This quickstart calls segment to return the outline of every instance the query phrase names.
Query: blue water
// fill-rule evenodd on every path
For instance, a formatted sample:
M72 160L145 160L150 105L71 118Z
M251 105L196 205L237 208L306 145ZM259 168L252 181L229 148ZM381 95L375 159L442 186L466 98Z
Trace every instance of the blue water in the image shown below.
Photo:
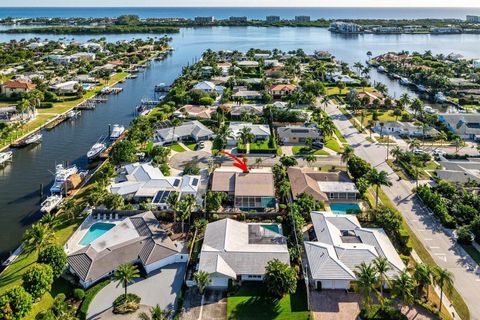
M116 225L108 223L96 223L92 225L84 236L79 243L84 246L86 246L104 234Z
M267 224L263 225L260 225L264 228L277 233L280 233L280 229L278 225L274 224Z
M135 14L142 18L155 17L171 17L192 18L196 16L213 16L220 20L232 16L246 16L250 19L264 19L268 15L277 15L283 18L290 19L298 15L309 15L313 19L352 19L359 18L374 19L381 18L390 19L449 18L465 19L468 14L480 14L480 8L364 8L309 7L300 7L284 8L276 7L268 8L236 7L232 8L224 7L204 7L200 8L186 7L172 7L168 8L156 7L98 7L94 8L84 7L65 7L61 8L55 7L26 8L10 7L3 7L0 11L0 18L7 17L61 17L65 18L72 17L112 17L127 14Z
M358 204L356 203L331 203L330 206L331 210L336 214L346 214L348 210L360 210L360 208Z

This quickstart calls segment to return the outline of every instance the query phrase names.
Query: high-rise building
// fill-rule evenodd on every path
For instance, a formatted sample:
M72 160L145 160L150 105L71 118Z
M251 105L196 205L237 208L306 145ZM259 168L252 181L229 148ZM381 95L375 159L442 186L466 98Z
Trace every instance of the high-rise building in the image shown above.
M280 16L267 16L266 19L267 22L279 22L280 20Z
M298 22L310 22L310 16L295 16L295 21Z

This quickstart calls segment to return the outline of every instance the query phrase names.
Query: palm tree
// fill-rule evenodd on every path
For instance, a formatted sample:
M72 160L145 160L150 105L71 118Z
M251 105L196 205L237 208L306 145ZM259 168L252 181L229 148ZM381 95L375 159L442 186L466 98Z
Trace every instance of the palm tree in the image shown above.
M171 143L173 143L175 138L175 131L176 127L180 125L181 124L181 120L177 118L173 118L171 122L172 124L173 129L172 134Z
M410 304L413 300L413 296L412 292L414 287L413 281L407 271L403 271L393 282L393 292L395 296L399 298L402 302L402 306Z
M263 158L261 157L257 157L255 160L255 166L256 164L257 168L260 168L262 166L263 162Z
M324 136L327 137L331 137L335 131L335 125L332 119L328 116L322 118L322 122L320 125L320 127Z
M411 150L416 149L420 147L420 141L419 143L418 139L411 139L409 143L409 147Z
M349 145L348 145L344 147L344 151L341 154L341 161L345 163L348 163L348 161L354 154L354 149Z
M392 184L389 179L388 173L384 171L378 171L374 168L372 168L370 172L367 173L367 179L370 183L372 185L376 187L376 207L378 207L378 204L379 190L381 186L391 186Z
M400 99L399 100L403 107L404 107L411 103L410 96L409 97L408 93L403 93L400 97Z
M398 159L403 153L402 149L401 149L398 145L394 147L391 151L392 152L390 152L393 157L395 157L395 159Z
M44 214L40 220L40 224L41 223L46 226L50 228L52 228L54 225L56 221L56 220L55 216L51 213L46 213L48 214Z
M462 147L463 145L463 141L459 136L455 136L453 140L453 144L455 147L455 153L457 154L461 146Z
M240 143L246 146L247 144L252 142L255 137L255 136L252 132L251 128L245 126L240 130L238 134L238 138Z
M380 294L382 298L382 304L383 302L383 289L386 283L389 283L389 279L387 275L387 272L391 269L390 265L388 261L385 257L377 257L373 262L375 268L377 272L380 286Z
M199 271L193 274L194 278L194 279L200 293L203 296L207 287L211 284L212 281L208 272L204 271Z
M188 194L184 196L183 196L181 200L179 201L178 205L180 216L181 223L182 233L184 232L184 221L191 216L192 212L197 208L197 202L195 196L192 194Z
M151 308L150 311L150 315L145 312L140 313L139 315L139 319L142 320L169 320L171 317L171 311L169 310L162 310L158 304L156 306Z
M174 216L173 219L174 223L176 221L176 217L179 210L179 205L178 207L179 199L179 193L175 192L172 192L168 197L166 200L166 202L168 206L173 212Z
M55 237L53 230L47 225L40 223L34 223L30 228L26 230L23 236L23 241L27 250L35 250L38 252L47 246L52 243Z
M328 96L326 95L324 95L321 100L321 103L324 104L324 110L325 112L326 108L328 105L329 100L330 100Z
M443 145L448 139L448 136L444 131L440 131L437 137L438 141L441 141L439 142Z
M364 261L359 265L358 265L354 271L356 278L356 286L361 293L363 297L363 304L366 309L371 305L372 299L371 295L377 290L375 288L378 283L378 279L377 272L373 266L369 264L367 265Z
M423 263L417 263L413 271L413 277L415 281L416 285L416 298L420 298L421 293L425 288L426 292L427 299L428 301L429 289L430 284L431 286L432 280L432 271L431 267L427 264Z
M311 154L306 154L304 155L303 156L303 160L307 162L307 166L308 164L309 166L316 161L316 159L315 155Z
M140 277L139 271L137 267L131 264L121 264L115 272L113 277L115 281L118 281L117 287L121 284L125 291L124 293L125 301L127 297L127 286L135 281L134 280L134 279Z
M285 201L286 200L288 195L290 191L290 182L287 180L283 180L279 186L278 189L278 191L282 199L283 200Z
M435 284L439 286L441 291L440 298L439 312L441 313L442 307L443 297L443 293L445 289L447 292L451 292L453 285L454 277L453 273L446 269L439 266L436 266L433 271Z
M217 137L222 143L222 150L225 146L228 138L232 138L233 137L233 133L230 127L229 127L224 124L220 126L217 132Z

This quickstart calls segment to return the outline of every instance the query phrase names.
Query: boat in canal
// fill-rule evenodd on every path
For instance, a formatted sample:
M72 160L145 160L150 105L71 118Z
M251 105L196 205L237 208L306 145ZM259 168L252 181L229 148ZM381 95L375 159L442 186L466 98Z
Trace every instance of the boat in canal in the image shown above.
M41 207L40 210L42 213L49 213L54 210L58 208L63 201L63 197L60 195L52 195L48 197L41 203Z
M12 151L8 151L4 152L0 152L0 166L6 165L8 162L12 161L13 153Z
M73 119L78 117L79 115L80 117L81 111L79 110L72 110L68 111L65 115L67 119Z
M75 174L79 171L77 167L74 165L70 167L65 167L61 164L60 164L56 166L55 175L55 179L50 191L53 194L60 194L63 192L65 183L69 177Z
M125 129L125 127L121 125L117 124L113 125L110 135L110 140L116 140L124 133Z
M41 140L43 136L41 133L37 133L30 136L26 139L25 140L25 144L28 145L41 142Z
M98 142L96 143L95 143L87 153L87 156L88 160L93 160L99 157L102 152L106 149L106 145L104 143Z
M405 85L407 86L412 84L410 80L404 77L402 77L399 82L401 83L399 84Z

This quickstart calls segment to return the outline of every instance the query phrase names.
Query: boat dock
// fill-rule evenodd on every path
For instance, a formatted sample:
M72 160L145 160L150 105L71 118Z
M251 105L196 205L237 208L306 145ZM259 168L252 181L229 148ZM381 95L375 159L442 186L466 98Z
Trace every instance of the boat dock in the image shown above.
M101 90L100 94L106 95L111 94L118 94L123 91L123 88L119 87L105 87Z
M90 100L89 100L82 103L75 107L76 110L94 110L96 107L96 103L94 101Z
M60 124L66 120L67 118L65 114L63 114L58 116L46 124L45 127L47 130L51 130L53 129Z
M12 161L13 157L13 153L10 151L6 151L8 152L1 152L0 155L0 166L6 165L7 163Z
M40 133L40 130L36 130L38 131L33 132L27 136L19 140L18 140L10 145L11 148L20 148L25 147L29 144L35 142L28 142L29 139L35 135ZM40 138L41 140L41 137Z
M128 132L128 129L126 129L108 148L100 154L99 158L103 160L107 159L114 145L125 138Z

